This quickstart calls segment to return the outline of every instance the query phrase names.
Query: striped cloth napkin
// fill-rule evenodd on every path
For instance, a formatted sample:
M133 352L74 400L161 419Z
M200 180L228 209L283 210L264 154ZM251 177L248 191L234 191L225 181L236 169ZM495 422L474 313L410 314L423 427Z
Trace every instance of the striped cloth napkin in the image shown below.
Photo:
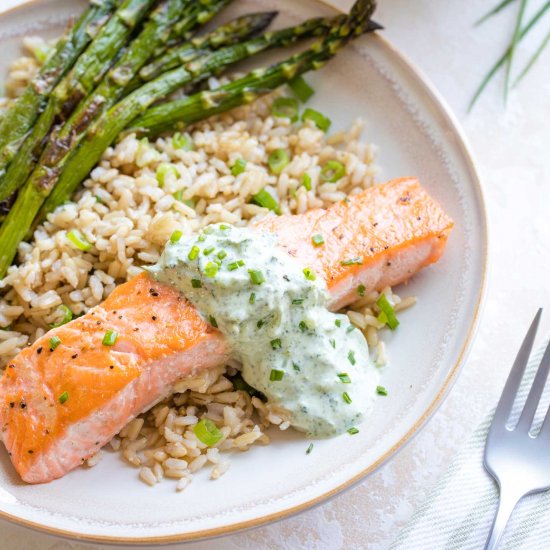
M477 428L466 445L455 458L442 478L433 489L425 502L416 511L409 522L390 546L390 550L483 550L495 514L498 500L498 486L484 469L483 457L486 438L493 416L494 410ZM501 550L550 550L550 491L523 498L515 509L500 546ZM525 398L544 351L544 346L531 356L520 392L521 397ZM543 411L540 407L534 422L541 423L550 399L550 394L548 386L542 400ZM511 418L519 417L522 400L520 399Z

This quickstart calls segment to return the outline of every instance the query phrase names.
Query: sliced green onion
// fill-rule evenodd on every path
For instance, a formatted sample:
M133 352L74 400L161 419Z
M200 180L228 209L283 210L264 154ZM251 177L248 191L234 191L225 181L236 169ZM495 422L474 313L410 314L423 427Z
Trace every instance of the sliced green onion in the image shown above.
M62 304L59 309L63 312L63 318L57 323L50 324L50 328L56 328L65 324L69 322L73 319L73 313L66 305Z
M178 132L173 135L172 141L172 145L174 149L182 149L186 151L190 151L193 150L194 146L192 139L188 135Z
M202 284L201 280L197 279L191 279L191 282L192 288L202 288Z
M299 106L297 101L294 98L280 97L275 99L272 105L272 113L275 117L282 118L288 118L292 122L296 122L298 119Z
M173 245L174 244L178 242L181 238L183 236L183 232L179 230L176 230L171 234L170 241Z
M285 167L289 164L290 160L288 153L283 149L277 149L270 154L268 158L268 164L270 169L273 174L278 175L282 172Z
M359 431L357 428L353 427L351 429L350 427L347 431L350 435L354 435L360 432Z
M304 302L304 298L300 298L296 299L293 299L291 303L293 304L291 305L300 305Z
M276 369L272 369L270 373L270 381L279 381L283 379L285 373L281 370Z
M84 237L78 230L72 230L67 233L67 237L72 244L78 249L82 251L86 251L91 250L92 246Z
M331 120L325 116L321 113L311 108L306 108L301 117L303 121L311 120L318 128L324 132L327 132L331 125Z
M320 246L325 243L325 241L323 235L319 234L317 234L312 236L312 241L315 246Z
M102 341L102 344L106 346L113 346L116 342L118 338L118 334L117 332L112 330L108 330L105 334Z
M203 250L203 254L206 256L210 255L215 249L215 247L208 247Z
M314 445L315 444L311 443L310 444L307 449L306 451L306 455L310 454L313 449Z
M347 392L343 392L342 397L344 401L348 404L350 404L352 403L352 399L351 398Z
M346 174L346 170L344 165L338 161L334 160L329 160L323 167L321 170L320 175L321 180L330 183L335 183L342 178Z
M208 262L206 266L204 271L206 276L210 278L214 278L217 274L219 269L219 267L216 263L210 262Z
M291 89L301 102L304 103L308 101L312 96L315 92L313 88L306 82L303 76L299 75L290 81L288 84Z
M310 175L306 173L305 172L302 176L301 181L301 185L306 188L307 191L310 191L312 188L312 183L311 185L312 180Z
M365 294L366 288L363 284L359 285L357 289L358 293L360 296L364 296Z
M194 245L191 249L188 255L188 259L192 261L196 259L199 255L200 251L200 249L198 246Z
M395 330L399 324L399 322L395 314L394 309L388 300L385 294L381 294L376 303L385 317L383 317L383 321L391 330Z
M292 364L294 370L297 372L301 372L299 371L301 370L299 365L295 363Z
M221 260L222 260L227 256L227 252L224 250L222 250L217 253L217 257Z
M300 321L299 325L298 325L301 332L305 332L308 328L308 326L306 322L302 320L303 321Z
M346 373L341 373L337 374L337 375L339 379L340 379L342 383L348 384L351 383L351 380L348 374Z
M54 336L49 339L50 351L52 351L56 349L61 343L61 341L59 337L58 336Z
M281 339L277 338L278 339L271 340L271 342L270 343L273 350L279 349L283 346L282 345Z
M231 172L233 176L237 176L245 171L247 163L247 161L241 158L240 158L235 161L235 162L231 168Z
M376 389L377 394L383 396L387 396L388 394L388 393L387 389L383 386L378 385Z
M60 404L63 404L68 400L69 396L68 392L66 391L65 391L60 395L59 400Z
M216 319L211 315L209 315L209 322L214 328L218 328L218 325Z
M331 345L335 350L336 347L336 340L334 339L330 339L329 341Z
M251 293L249 298L249 302L250 304L254 304L256 299L256 295L255 293Z
M355 257L350 259L342 261L341 264L342 266L361 265L363 264L363 262L362 258L358 257Z
M179 174L176 168L173 164L167 163L162 163L157 167L156 174L156 178L158 183L161 188L163 187L166 181L167 176L172 175L176 178L180 175Z
M262 272L263 271L250 269L248 270L250 277L250 279L253 284L260 285L265 282L265 278Z
M339 328L341 327L341 321L340 319L336 319L335 322L335 326Z
M275 212L276 214L280 214L280 210L279 205L276 199L264 188L256 194L252 196L252 202L260 206L268 209Z
M193 427L193 431L198 439L204 444L208 446L211 446L215 444L223 438L223 434L216 426L213 421L207 418L203 418Z
M355 354L353 350L350 350L348 353L348 359L351 364L354 365L356 364Z
M308 269L307 267L303 269L303 272L306 279L312 281L316 280L316 276L314 272L309 267Z

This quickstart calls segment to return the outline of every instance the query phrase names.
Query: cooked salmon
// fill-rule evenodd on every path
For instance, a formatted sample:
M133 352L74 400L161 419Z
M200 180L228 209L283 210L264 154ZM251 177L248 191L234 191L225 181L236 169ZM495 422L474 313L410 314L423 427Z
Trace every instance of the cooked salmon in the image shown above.
M0 381L0 435L20 476L28 483L47 482L62 476L92 456L132 419L168 395L175 382L202 370L222 364L229 359L230 350L223 335L204 321L191 304L174 288L157 282L146 274L142 274L115 289L108 299L85 315L49 332L19 354L8 366ZM415 179L401 179L371 188L325 210L314 210L303 215L270 217L256 224L256 228L276 233L279 246L324 277L331 295L331 309L336 310L354 301L360 284L371 290L401 283L422 268L438 260L442 253L453 222ZM311 237L317 234L324 235L325 246L315 248Z

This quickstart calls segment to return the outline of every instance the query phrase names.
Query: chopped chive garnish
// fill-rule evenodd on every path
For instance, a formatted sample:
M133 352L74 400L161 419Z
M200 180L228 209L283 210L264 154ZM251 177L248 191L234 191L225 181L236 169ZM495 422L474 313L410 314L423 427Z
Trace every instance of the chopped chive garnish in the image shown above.
M220 224L219 227L220 230L226 230L230 229L230 226L229 226L225 224Z
M309 268L304 268L303 271L304 275L306 279L312 281L316 280L316 276L314 272Z
M69 241L78 249L82 251L86 251L91 250L92 246L84 237L78 230L70 230L66 235Z
M206 226L203 231L204 234L209 235L213 233L214 229L213 227L209 225L210 226Z
M388 394L388 393L387 389L383 386L378 385L376 389L377 394L383 396L387 396Z
M336 340L334 339L330 339L329 341L331 345L335 350L336 347Z
M347 392L343 392L342 397L344 401L348 404L351 404L352 402L352 400Z
M203 250L203 254L206 256L210 255L215 249L215 247L208 247Z
M188 136L179 132L178 132L173 135L172 141L172 145L174 149L182 149L186 151L190 151L193 150L194 146L192 139Z
M240 267L244 266L245 264L244 260L240 259L237 261L237 265Z
M312 188L312 182L311 177L309 174L305 173L302 176L301 181L301 185L306 188L307 191L310 191Z
M337 375L339 379L340 379L342 383L347 383L345 384L351 383L351 380L348 374L346 373L340 373L338 374Z
M196 259L199 255L200 251L200 249L198 246L194 245L191 249L188 255L188 259L192 261Z
M259 329L263 327L266 323L266 320L264 319L260 319L257 323L257 328Z
M362 258L358 257L355 257L350 259L342 261L341 264L342 266L361 265L363 264L363 262Z
M298 325L301 332L305 332L308 328L307 324L304 320L300 321L299 325Z
M366 288L363 284L359 285L357 289L358 293L360 296L364 296L365 294Z
M217 274L219 269L219 267L216 263L212 262L208 262L204 270L205 275L210 278L214 278Z
M341 327L341 321L340 319L336 319L335 322L335 326L339 328Z
M291 303L293 304L291 305L300 305L304 302L304 298L300 298L296 299L293 299Z
M217 257L221 260L222 260L227 256L227 252L224 250L222 250L217 253Z
M253 284L260 285L265 282L265 278L263 274L260 270L249 269L248 271L250 276L250 279Z
M283 379L284 375L284 371L276 369L272 369L270 373L270 381L279 381Z
M312 241L315 246L319 246L325 243L325 241L323 235L319 234L317 234L312 236Z
M291 122L295 122L298 120L299 104L295 99L291 98L283 97L279 97L273 101L272 108L272 113L275 117L282 118L288 118Z
M231 168L231 171L232 175L236 177L237 176L245 171L247 163L247 161L241 158L240 158L235 161Z
M391 330L395 330L399 324L399 322L395 314L394 309L388 300L385 294L381 294L377 301L377 305L380 309L384 316L379 315L379 320L387 325Z
M173 245L174 244L178 242L181 238L183 235L182 231L178 230L176 230L171 234L170 241Z
M343 177L346 173L345 166L338 161L334 160L329 160L323 167L321 170L320 175L321 180L330 183L335 183Z
M238 269L239 267L239 265L237 261L233 261L235 262L229 262L231 263L227 264L227 268L229 271L233 271Z
M59 337L58 336L54 336L49 339L50 350L52 351L56 349L61 343L61 341Z
M51 329L52 328L56 328L65 324L69 322L73 319L73 313L66 305L62 304L59 309L63 312L63 318L57 323L50 324Z
M254 304L256 299L256 297L255 293L251 293L249 298L249 302L250 304Z
M212 420L207 418L203 418L193 427L193 431L198 439L204 444L208 446L211 446L215 444L223 438L223 434L217 427Z
M281 174L284 168L289 164L290 160L288 153L283 149L277 149L270 154L268 158L268 164L270 169L273 174L277 175Z
M256 194L252 196L252 202L264 208L267 208L277 214L280 214L279 204L275 198L264 188Z
M313 449L314 444L313 443L309 443L311 444L309 445L306 451L306 455L310 454Z
M218 328L218 325L216 319L211 315L209 315L209 322L214 328Z
M102 341L102 344L106 346L113 346L116 342L118 338L118 334L117 332L112 330L108 330L105 334Z
M294 370L297 372L301 372L299 371L301 370L299 365L295 363L292 364Z
M271 340L271 342L270 343L273 350L279 349L282 347L282 343L280 339L278 337L277 339Z
M360 432L359 431L357 428L353 427L351 429L350 427L347 431L350 435L354 435Z
M348 357L349 362L353 365L357 364L356 363L355 354L353 350L350 350L347 357Z
M331 125L331 120L325 116L321 113L313 109L308 108L303 111L302 117L302 121L311 120L318 128L324 132L327 132Z
M355 326L352 324L351 324L347 327L346 332L347 333L349 333L353 331L354 329L355 331Z
M63 404L68 400L69 396L68 392L66 391L60 395L59 400L60 404Z
M179 174L176 168L173 164L167 163L163 163L158 166L156 173L156 178L158 183L161 188L163 187L166 181L167 176L171 175L177 178Z
M201 280L197 279L191 279L191 282L192 288L202 288L202 284Z
M291 80L288 84L291 89L298 99L303 103L307 102L315 92L313 88L309 85L301 75L299 75Z
M197 240L200 242L204 242L206 239L206 235L202 234L200 235L199 236Z

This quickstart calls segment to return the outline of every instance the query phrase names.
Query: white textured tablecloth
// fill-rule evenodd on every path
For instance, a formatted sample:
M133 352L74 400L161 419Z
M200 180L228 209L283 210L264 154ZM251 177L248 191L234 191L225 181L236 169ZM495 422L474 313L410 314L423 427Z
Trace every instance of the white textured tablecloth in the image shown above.
M518 327L527 327L538 306L547 306L542 333L548 333L550 326L550 48L541 57L537 65L518 88L511 92L506 110L502 103L502 76L491 84L472 113L466 114L468 101L488 68L502 52L513 28L513 8L476 30L472 23L495 1L421 0L380 0L376 19L386 26L385 35L409 57L437 87L461 121L469 138L485 188L490 224L491 270L484 312L477 337L466 365L456 385L440 410L416 439L389 463L358 486L317 508L276 524L212 541L186 545L185 550L309 549L320 550L386 548L420 505L469 436L495 403L522 337ZM49 538L5 524L0 524L0 550L82 550L89 547ZM537 39L519 47L518 66L535 50ZM0 0L0 9L17 4L21 0ZM347 0L332 0L345 8L352 3Z

